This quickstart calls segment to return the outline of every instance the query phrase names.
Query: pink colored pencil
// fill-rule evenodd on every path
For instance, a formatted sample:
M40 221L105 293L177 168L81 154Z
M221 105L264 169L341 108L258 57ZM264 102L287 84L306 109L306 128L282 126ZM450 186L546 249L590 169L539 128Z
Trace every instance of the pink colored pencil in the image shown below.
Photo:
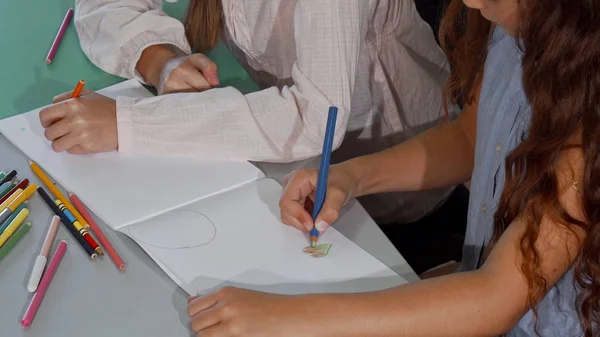
M67 249L67 241L61 241L58 246L49 264L47 269L43 275L38 288L34 294L21 322L22 326L26 327L30 326L40 306L45 294L58 267Z
M77 210L90 226L90 228L93 233L98 239L101 245L105 248L106 252L110 257L116 266L121 270L125 270L126 268L125 264L108 239L104 234L101 229L89 213L81 201L78 196L73 193L69 192L69 197L72 202Z
M68 26L72 18L74 11L71 7L67 12L64 18L57 34L53 42L48 54L46 58L46 63L49 64L51 63L53 59L62 40Z

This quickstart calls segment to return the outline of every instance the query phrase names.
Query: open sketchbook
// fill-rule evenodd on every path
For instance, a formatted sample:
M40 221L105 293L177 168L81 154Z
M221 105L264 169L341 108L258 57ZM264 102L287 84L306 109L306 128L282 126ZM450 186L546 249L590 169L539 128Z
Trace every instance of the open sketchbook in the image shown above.
M406 281L333 228L322 235L319 242L333 244L328 255L317 259L301 251L308 243L306 234L282 224L279 219L278 202L282 188L276 181L266 178L260 170L248 162L218 162L187 158L165 158L123 155L117 152L79 156L53 152L40 124L39 109L0 121L0 132L26 155L36 162L57 182L67 189L77 194L87 207L112 228L127 235L137 242L172 279L189 294L197 294L225 285L233 285L259 290L282 293L371 291L399 285ZM134 79L100 90L105 96L151 97L150 93Z

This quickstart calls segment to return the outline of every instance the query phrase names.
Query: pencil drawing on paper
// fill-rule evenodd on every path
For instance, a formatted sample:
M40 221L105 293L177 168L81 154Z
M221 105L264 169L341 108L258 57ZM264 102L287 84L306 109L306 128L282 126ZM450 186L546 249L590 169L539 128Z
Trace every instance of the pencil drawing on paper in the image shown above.
M204 214L200 212L188 210L175 210L155 217L143 222L129 226L129 232L134 238L142 243L155 247L165 249L172 250L196 248L207 245L213 241L217 234L217 229L213 222Z
M306 254L311 256L315 258L320 258L326 256L329 252L330 249L332 245L330 244L318 244L314 247L309 246L305 247L304 247L302 251Z

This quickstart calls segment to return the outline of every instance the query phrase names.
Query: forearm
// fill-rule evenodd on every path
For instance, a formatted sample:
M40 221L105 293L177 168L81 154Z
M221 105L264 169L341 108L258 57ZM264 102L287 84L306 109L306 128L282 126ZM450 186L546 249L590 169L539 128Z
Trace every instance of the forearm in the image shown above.
M168 60L177 56L177 54L170 48L166 45L153 45L144 49L136 65L136 70L146 82L157 88L160 78L160 72Z
M497 284L490 280L488 276L479 272L454 274L408 284L384 291L358 294L315 295L311 302L316 307L327 308L327 321L323 324L329 337L341 336L346 337L358 336L413 337L423 336L432 337L440 336L447 337L492 336L501 334L512 327L521 313L520 307L496 288Z
M136 65L143 51L149 46L161 44L172 46L173 50L189 53L190 48L186 38L183 25L180 21L165 14L161 9L162 1L158 0L143 1L133 0L112 1L106 0L76 0L74 20L82 49L91 62L108 73L127 78L139 77L136 71Z
M213 89L199 93L181 93L165 95L144 99L121 97L117 100L117 125L120 152L158 155L181 156L192 156L217 160L248 160L268 162L290 162L318 156L322 148L322 141L313 136L327 121L327 105L315 103L310 104L305 111L300 112L294 101L293 96L286 94L282 95L276 87L245 95L231 87ZM340 107L337 120L334 147L343 139L349 115L348 110ZM299 122L300 113L306 117Z
M378 193L397 191L415 191L452 186L469 180L473 170L474 154L474 145L465 134L461 121L457 121L431 129L407 141L387 150L367 156L356 158L344 163L357 179L359 183L357 196Z
M325 308L328 321L323 323L327 337L341 336L348 337L358 336L413 337L424 336L431 337L442 336L446 337L495 336L502 334L514 327L531 308L529 300L530 290L536 295L534 302L540 301L567 272L576 258L585 236L578 228L574 231L565 230L564 224L544 217L535 243L540 261L537 276L544 278L544 288L540 289L538 284L532 291L522 269L524 256L520 245L529 222L518 218L509 225L486 258L482 267L474 271L457 273L407 284L384 291L345 295L315 295L306 301L316 308ZM572 214L578 214L578 192L566 187L560 200ZM567 186L573 177L569 174L567 179L559 178L559 186ZM561 172L572 172L570 167Z

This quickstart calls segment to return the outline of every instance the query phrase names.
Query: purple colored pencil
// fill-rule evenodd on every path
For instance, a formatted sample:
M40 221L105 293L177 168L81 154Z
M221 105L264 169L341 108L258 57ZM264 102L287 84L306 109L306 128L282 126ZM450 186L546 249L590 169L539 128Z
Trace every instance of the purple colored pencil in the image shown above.
M62 40L67 28L68 27L73 16L74 11L71 7L67 12L64 18L57 34L53 42L48 54L46 58L46 63L49 64L51 63L53 59Z

